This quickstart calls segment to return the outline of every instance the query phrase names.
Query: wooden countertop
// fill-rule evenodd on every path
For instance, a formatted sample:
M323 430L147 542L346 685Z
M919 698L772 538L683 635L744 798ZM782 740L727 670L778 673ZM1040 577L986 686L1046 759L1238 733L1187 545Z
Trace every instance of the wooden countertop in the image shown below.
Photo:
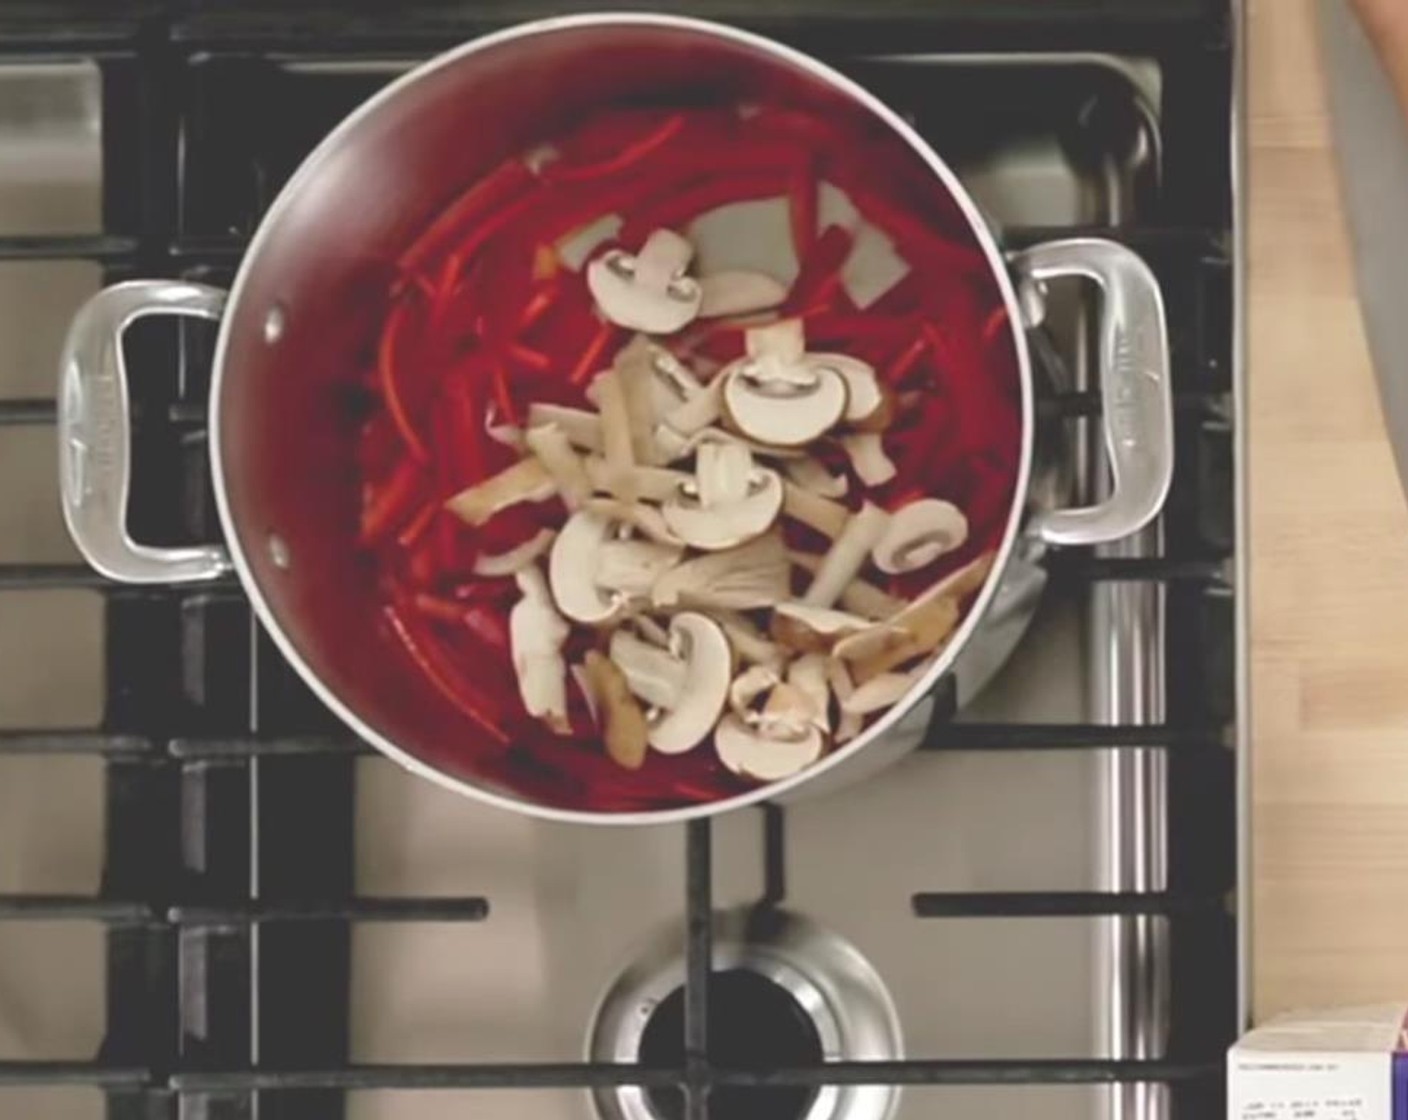
M1250 254L1248 411L1249 449L1253 883L1252 954L1254 1015L1259 1019L1297 1005L1338 1005L1408 998L1408 502L1400 488L1380 413L1361 323L1335 176L1317 46L1313 0L1252 0L1249 6Z

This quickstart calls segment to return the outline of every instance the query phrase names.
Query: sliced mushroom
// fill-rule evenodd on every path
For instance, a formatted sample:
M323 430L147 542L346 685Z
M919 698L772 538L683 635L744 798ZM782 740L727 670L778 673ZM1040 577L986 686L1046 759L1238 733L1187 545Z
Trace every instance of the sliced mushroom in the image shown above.
M786 460L783 468L789 480L803 490L826 499L834 499L844 497L848 489L848 481L844 475L832 475L820 461L808 456Z
M858 686L855 690L841 705L846 714L864 716L892 707L904 697L918 680L912 673L885 672L871 678Z
M744 270L724 270L702 276L699 281L702 292L702 301L699 313L700 317L715 317L750 314L776 307L786 300L788 288L770 275L760 272Z
M500 554L481 554L476 557L473 567L474 575L485 578L495 578L513 575L533 563L549 549L556 535L554 531L544 528L522 543Z
M575 621L593 625L606 623L618 617L628 606L626 595L602 589L596 582L601 565L600 551L608 541L614 540L613 521L587 508L571 515L558 535L549 556L549 579L554 599L562 613Z
M860 571L867 561L871 550L884 533L890 516L877 506L867 502L850 519L831 547L801 601L809 606L826 607L832 605Z
M866 487L878 487L886 484L896 476L897 469L886 453L880 433L861 431L841 436L839 441L847 455L858 478Z
M592 487L581 461L561 427L554 423L543 426L530 428L525 435L526 445L553 480L557 490L569 510L578 510L591 495Z
M678 565L658 580L652 592L652 601L659 608L678 604L746 610L770 607L788 597L790 568L786 547L779 534L773 530L738 548L702 555Z
M601 724L608 756L628 770L638 770L644 763L648 746L648 726L644 712L629 688L624 673L598 650L589 650L584 663L589 695L594 701L596 717Z
M729 426L743 435L767 445L781 447L800 447L823 435L840 421L846 405L846 387L840 376L829 369L800 364L791 367L764 360L744 358L726 368L722 375L722 412Z
M832 690L837 697L838 705L840 711L834 738L838 745L846 742L855 737L863 729L864 721L862 716L846 710L846 701L855 692L855 686L845 663L834 658L829 658L826 663L827 677Z
M518 503L545 500L553 495L555 488L552 478L535 457L521 460L495 475L461 491L447 500L445 506L449 511L471 525L482 525L495 514Z
M570 628L556 610L541 572L534 566L518 572L515 578L523 596L510 612L509 622L511 653L522 701L529 714L541 720L560 735L568 731L565 667L561 650Z
M603 542L599 550L595 581L598 587L623 594L632 599L647 599L651 589L660 576L680 560L682 548L646 539L616 539Z
M712 620L701 614L687 612L675 616L670 627L672 653L685 665L685 675L681 693L674 707L659 714L650 725L649 742L654 749L666 754L678 754L688 751L704 740L714 728L726 701L733 668L731 650L722 629Z
M819 760L825 750L826 738L816 726L804 718L796 734L782 734L776 723L751 726L730 712L719 723L714 736L715 748L722 763L733 773L762 782L778 781L794 775ZM784 684L773 690L774 696L785 690L801 696Z
M865 618L842 611L810 606L803 603L783 602L776 606L773 613L771 629L777 641L788 648L802 653L827 652L839 641L848 636L871 630L873 624Z
M530 427L543 427L554 425L560 428L572 444L580 449L601 454L603 447L601 417L595 413L580 409L548 403L535 402L529 405L527 422Z
M716 379L662 413L662 423L675 435L687 438L717 422L721 413L722 380ZM656 441L658 447L663 441L657 431Z
M863 579L858 578L852 580L841 593L838 602L844 609L872 621L882 621L892 618L905 607L906 603ZM819 570L825 558L801 552L792 552L789 557L794 565L814 574Z
M651 334L666 334L682 329L698 315L702 299L700 284L685 274L693 255L693 248L687 240L671 230L659 229L650 234L635 257L622 249L610 250L587 266L588 286L603 316L620 326Z
M782 504L782 483L776 472L755 465L751 454L745 447L709 442L698 449L695 481L683 486L662 505L661 513L672 531L691 546L708 551L735 548L767 531L779 516Z
M650 616L645 614L637 614L632 618L632 623L643 639L662 648L669 646L669 637L667 629Z
M761 718L761 702L783 679L773 667L754 665L738 675L729 686L729 704L731 711L746 723L754 726Z
M874 367L859 359L842 354L828 353L808 354L808 362L833 370L843 378L847 388L847 403L843 418L848 425L865 430L877 430L886 426L889 418L887 397L876 375Z
M580 272L596 249L616 237L623 223L619 214L611 213L603 216L565 236L556 243L556 252L564 267L573 272Z
M961 601L981 589L992 569L995 554L989 552L982 555L938 582L887 622L839 640L833 650L835 656L848 661L855 679L862 682L938 650L961 621Z
M663 417L703 392L705 387L687 365L664 347L650 343L652 380L652 403L655 415Z
M910 502L893 513L885 532L871 551L876 568L889 574L897 574L913 571L926 566L959 547L966 541L968 533L967 519L957 507L946 501L930 498Z

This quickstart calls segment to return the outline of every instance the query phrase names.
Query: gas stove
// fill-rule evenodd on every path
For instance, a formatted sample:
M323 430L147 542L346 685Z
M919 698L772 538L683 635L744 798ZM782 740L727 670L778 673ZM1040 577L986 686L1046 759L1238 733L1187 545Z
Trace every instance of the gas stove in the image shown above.
M1227 0L1060 1L868 5L860 22L839 5L796 1L765 8L714 1L690 8L791 41L851 73L908 116L954 166L1010 249L1063 233L1111 235L1145 255L1164 286L1174 366L1178 465L1166 512L1156 527L1116 548L1049 558L1019 588L1036 621L993 647L991 680L963 679L940 700L959 715L932 728L907 760L849 789L681 826L628 830L549 825L484 807L410 776L357 742L308 694L257 625L238 585L130 588L110 584L77 562L58 510L52 374L68 316L101 283L164 274L228 285L259 217L302 156L356 103L421 59L504 20L537 14L533 3L351 15L243 4L96 6L0 19L0 659L0 1111L7 1115L110 1118L389 1117L850 1120L1014 1116L1163 1120L1222 1115L1221 1056L1244 1014L1238 766L1243 745L1237 167L1234 151L1240 10ZM158 544L195 543L218 536L204 445L213 331L143 322L126 336L134 402L134 538ZM1092 291L1057 287L1036 346L1046 379L1042 440L1053 471L1091 499L1103 486L1091 357Z

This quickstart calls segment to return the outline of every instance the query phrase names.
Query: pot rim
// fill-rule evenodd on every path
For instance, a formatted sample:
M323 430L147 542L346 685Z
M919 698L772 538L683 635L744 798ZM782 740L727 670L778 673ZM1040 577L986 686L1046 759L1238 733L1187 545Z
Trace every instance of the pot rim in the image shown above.
M455 792L498 807L557 822L608 825L673 825L772 800L840 767L895 727L949 672L988 611L1019 536L1025 514L1034 438L1031 362L1019 302L1002 253L974 201L942 158L900 115L861 85L810 55L769 38L714 21L660 13L606 11L546 18L520 23L471 40L412 69L362 103L329 132L299 166L272 203L253 236L233 282L214 353L209 432L213 487L221 526L234 567L258 617L278 648L312 692L361 738L411 772ZM667 28L720 38L752 48L814 75L839 90L892 129L933 172L958 205L991 268L1007 312L1007 326L1017 353L1022 419L1017 481L994 566L968 613L936 663L899 701L854 739L796 775L728 798L667 809L620 812L580 810L540 804L451 775L422 760L370 725L311 669L269 606L248 561L226 494L220 418L226 351L246 280L282 209L312 179L352 128L420 80L473 54L522 38L602 25Z

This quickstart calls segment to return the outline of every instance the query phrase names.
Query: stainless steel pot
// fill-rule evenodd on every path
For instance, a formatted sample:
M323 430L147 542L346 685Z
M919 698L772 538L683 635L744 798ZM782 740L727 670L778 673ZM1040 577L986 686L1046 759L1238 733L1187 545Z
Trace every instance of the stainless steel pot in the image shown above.
M410 72L363 105L319 144L277 198L252 241L230 293L178 279L121 283L100 292L75 316L60 371L60 465L64 513L75 542L93 566L115 580L133 583L196 582L235 570L277 645L317 695L359 735L405 766L459 792L540 816L579 821L637 823L684 819L853 778L907 747L915 737L889 733L924 700L944 674L960 671L996 599L1014 597L1013 550L1099 544L1132 534L1158 514L1171 479L1172 434L1167 343L1160 290L1145 263L1120 245L1091 238L1043 244L1005 260L955 175L906 123L864 89L815 60L771 41L723 26L668 15L587 15L528 23L473 41ZM1021 382L1023 430L1018 483L992 575L942 658L902 703L807 773L727 800L656 812L608 814L535 801L457 748L467 733L462 718L385 642L368 573L357 557L353 424L339 396L375 328L397 250L443 205L447 189L470 181L505 157L555 133L589 106L687 91L738 100L764 97L881 123L933 177L932 187L982 248L1005 306ZM220 322L209 414L213 475L226 546L155 548L132 541L124 525L129 482L128 395L121 336L133 321L151 315L191 316ZM1033 448L1032 370L1024 325L1039 315L1046 281L1085 276L1103 291L1100 350L1105 441L1113 480L1108 500L1088 509L1029 510L1028 494Z

